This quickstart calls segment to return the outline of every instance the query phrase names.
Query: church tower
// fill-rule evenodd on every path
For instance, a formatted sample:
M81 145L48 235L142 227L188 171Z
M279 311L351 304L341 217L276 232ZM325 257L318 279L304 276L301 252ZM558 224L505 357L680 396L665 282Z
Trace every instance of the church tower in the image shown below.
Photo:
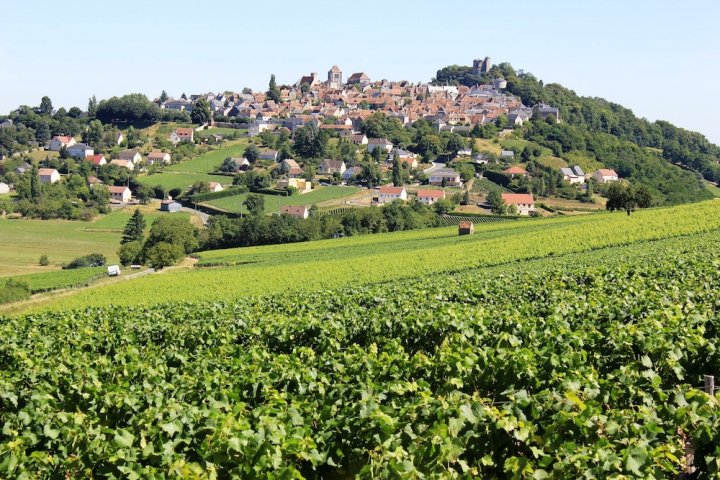
M341 89L343 84L342 79L342 72L336 64L328 72L328 78L327 83L328 87L334 89Z

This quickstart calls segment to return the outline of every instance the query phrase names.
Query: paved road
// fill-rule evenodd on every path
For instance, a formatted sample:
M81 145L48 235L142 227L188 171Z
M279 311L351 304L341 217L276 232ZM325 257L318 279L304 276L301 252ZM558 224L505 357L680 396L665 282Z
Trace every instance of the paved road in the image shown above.
M204 225L207 224L207 223L209 219L209 215L203 212L187 207L182 207L181 210L182 211L194 214L200 217Z

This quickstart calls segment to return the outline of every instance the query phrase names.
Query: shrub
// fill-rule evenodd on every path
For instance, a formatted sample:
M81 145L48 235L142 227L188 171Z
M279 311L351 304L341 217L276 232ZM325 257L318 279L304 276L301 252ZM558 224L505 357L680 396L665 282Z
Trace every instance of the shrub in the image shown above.
M0 304L9 303L24 300L31 296L31 292L29 284L26 281L14 280L10 277L6 282L3 288L0 288Z
M104 266L106 263L106 259L104 255L95 253L85 256L76 258L68 264L63 267L63 269L72 269Z
M39 261L39 265L44 266L48 266L49 264L49 260L47 255L44 254L40 256Z

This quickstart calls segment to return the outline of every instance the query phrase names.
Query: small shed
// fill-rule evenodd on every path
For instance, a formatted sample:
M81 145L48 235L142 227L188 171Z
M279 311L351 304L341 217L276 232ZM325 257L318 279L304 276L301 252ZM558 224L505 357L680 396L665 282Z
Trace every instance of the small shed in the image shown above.
M181 210L182 206L179 202L169 199L161 202L161 211L172 212L177 212Z
M474 226L473 222L467 221L463 221L459 223L458 228L458 234L459 236L464 235L470 235L474 234Z

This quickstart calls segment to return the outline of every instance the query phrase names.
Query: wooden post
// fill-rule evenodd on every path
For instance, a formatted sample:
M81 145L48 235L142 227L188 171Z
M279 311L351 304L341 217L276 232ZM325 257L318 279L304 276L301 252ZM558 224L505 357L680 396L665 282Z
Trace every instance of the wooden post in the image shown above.
M714 396L714 376L710 375L705 375L704 378L704 387L705 393L706 393L711 396Z

